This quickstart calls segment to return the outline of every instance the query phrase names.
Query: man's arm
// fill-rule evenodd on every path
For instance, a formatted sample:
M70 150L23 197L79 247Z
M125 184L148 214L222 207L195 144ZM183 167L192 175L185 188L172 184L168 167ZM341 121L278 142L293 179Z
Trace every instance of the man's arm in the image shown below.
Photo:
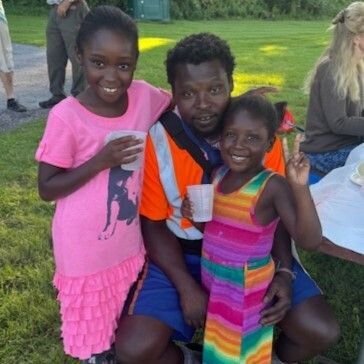
M148 255L153 262L166 274L176 288L180 298L181 305L186 322L198 328L204 319L207 302L207 298L206 294L200 286L194 279L189 272L185 263L183 251L177 237L170 231L166 224L170 207L163 186L160 176L156 154L150 136L148 136L146 141L144 178L140 210L142 231L145 244Z
M167 227L165 220L155 221L149 219L145 217L141 216L141 226L145 244L149 257L168 277L175 286L180 298L180 302L186 322L191 325L197 328L202 326L204 320L207 302L207 295L198 283L194 279L189 272L184 260L184 255L180 244L177 238Z

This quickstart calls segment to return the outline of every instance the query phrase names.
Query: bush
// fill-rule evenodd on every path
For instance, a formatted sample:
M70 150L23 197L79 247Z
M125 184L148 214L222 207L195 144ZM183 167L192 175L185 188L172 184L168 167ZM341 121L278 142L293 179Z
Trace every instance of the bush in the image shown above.
M313 18L333 16L342 8L348 5L352 1L342 0L223 0L170 0L171 8L171 15L172 19L184 19L191 20L204 19L229 18L233 17L244 18L277 19L284 18ZM18 13L32 13L40 11L46 11L47 7L46 0L7 0L5 10ZM129 0L87 0L90 7L106 3L120 7L122 10L127 11L129 3L133 2Z

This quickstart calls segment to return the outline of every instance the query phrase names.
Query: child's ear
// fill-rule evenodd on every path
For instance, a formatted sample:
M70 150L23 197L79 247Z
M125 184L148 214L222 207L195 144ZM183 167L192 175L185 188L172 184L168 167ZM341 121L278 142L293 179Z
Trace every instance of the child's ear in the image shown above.
M266 151L266 152L270 152L271 151L276 140L276 136L275 135L268 141L268 145Z

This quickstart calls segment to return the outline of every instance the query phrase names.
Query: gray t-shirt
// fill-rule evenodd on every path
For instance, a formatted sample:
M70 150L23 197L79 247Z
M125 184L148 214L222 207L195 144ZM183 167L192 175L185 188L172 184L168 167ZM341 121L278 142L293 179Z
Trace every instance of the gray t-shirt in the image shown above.
M320 65L319 67L311 89L307 113L305 141L301 143L301 148L304 152L319 153L333 151L346 146L359 144L364 141L364 117L362 117L362 110L359 102L353 102L349 98L341 99L335 90L335 85L331 69L331 61L329 60ZM363 99L363 91L361 88L361 96Z
M47 0L47 4L50 5L57 5L63 0Z

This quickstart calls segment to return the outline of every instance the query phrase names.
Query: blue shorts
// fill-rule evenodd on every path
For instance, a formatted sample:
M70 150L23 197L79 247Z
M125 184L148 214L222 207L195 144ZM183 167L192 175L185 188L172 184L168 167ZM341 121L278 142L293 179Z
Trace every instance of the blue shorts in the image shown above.
M143 315L155 318L173 329L173 335L171 339L186 342L190 342L194 334L195 329L185 323L179 301L179 297L177 291L167 277L157 266L150 262L147 262L141 275L136 285L136 289L132 294L128 311L128 315ZM321 294L320 290L314 281L296 260L294 259L292 269L296 273L296 278L293 282L292 293L292 308L309 298ZM190 273L200 283L200 257L197 255L185 255L185 260Z
M291 304L292 308L300 304L308 298L322 294L322 292L316 283L302 266L296 259L293 259L292 266L292 270L295 274L297 278L293 281L292 288L292 300Z

